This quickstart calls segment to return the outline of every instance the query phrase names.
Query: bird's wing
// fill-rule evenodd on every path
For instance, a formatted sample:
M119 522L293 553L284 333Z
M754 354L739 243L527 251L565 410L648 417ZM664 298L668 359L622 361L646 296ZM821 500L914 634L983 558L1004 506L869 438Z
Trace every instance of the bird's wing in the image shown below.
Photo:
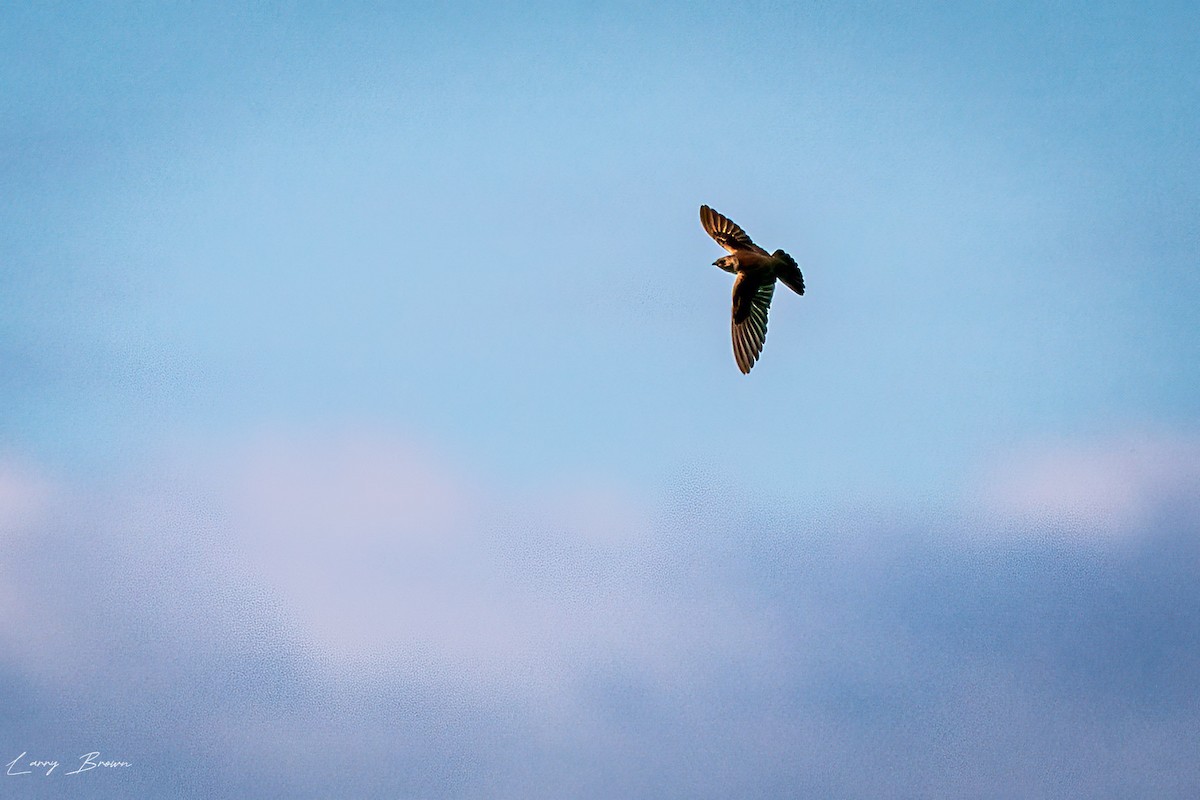
M766 255L766 251L756 245L740 227L729 219L706 205L701 205L700 210L700 216L702 224L705 230L718 244L731 253L735 253L740 250L750 250Z
M732 338L733 350L737 364L742 373L748 374L761 353L766 337L768 312L775 285L775 279L760 283L740 272L733 287Z

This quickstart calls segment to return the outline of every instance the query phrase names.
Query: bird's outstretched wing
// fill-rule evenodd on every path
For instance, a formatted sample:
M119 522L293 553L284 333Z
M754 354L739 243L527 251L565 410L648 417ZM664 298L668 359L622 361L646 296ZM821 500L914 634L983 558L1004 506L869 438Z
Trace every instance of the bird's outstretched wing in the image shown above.
M735 253L740 250L751 250L766 256L766 251L755 244L743 229L726 217L706 205L701 205L700 210L700 216L702 224L705 230L718 244L731 253Z
M733 288L732 334L733 350L737 364L743 374L748 374L761 353L766 337L768 312L775 286L775 278L759 283L744 273L739 273Z

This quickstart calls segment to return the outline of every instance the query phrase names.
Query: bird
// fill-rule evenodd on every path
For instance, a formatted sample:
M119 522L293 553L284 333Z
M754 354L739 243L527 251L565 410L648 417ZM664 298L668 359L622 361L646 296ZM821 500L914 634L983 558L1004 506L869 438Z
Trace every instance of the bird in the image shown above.
M700 205L700 219L705 231L730 254L714 261L713 265L736 275L732 295L732 335L733 351L737 365L743 374L748 374L758 359L765 342L768 312L777 279L799 296L805 293L804 278L795 260L780 248L771 254L754 243L741 227L709 206Z

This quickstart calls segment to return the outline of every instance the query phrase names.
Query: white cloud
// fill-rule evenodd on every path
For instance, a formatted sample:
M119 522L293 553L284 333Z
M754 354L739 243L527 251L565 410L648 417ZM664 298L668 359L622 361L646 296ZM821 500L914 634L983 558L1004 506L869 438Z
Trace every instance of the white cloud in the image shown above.
M273 437L227 454L210 467L220 478L219 500L237 561L253 581L269 587L305 635L337 671L352 665L422 662L438 669L466 670L483 680L522 684L538 692L563 690L581 664L619 662L664 683L677 680L684 653L713 647L731 651L764 636L762 625L704 593L664 596L654 566L662 560L648 513L618 490L596 485L571 485L532 497L488 488L407 441L370 432L320 437ZM708 619L709 628L687 624L696 617Z
M10 536L29 528L43 516L49 508L54 489L49 481L30 468L11 458L0 456L0 536Z
M59 656L62 649L48 626L40 596L25 592L28 576L23 574L20 554L37 544L37 532L46 519L56 501L62 501L61 492L35 470L17 459L0 457L0 544L5 552L0 561L0 653L14 653L23 661L50 661Z
M984 482L975 496L984 511L1014 520L1024 532L1043 533L1048 525L1084 536L1107 538L1131 533L1143 527L1164 503L1200 496L1200 438L1131 434L1087 444L1064 444L1030 447L1003 462Z

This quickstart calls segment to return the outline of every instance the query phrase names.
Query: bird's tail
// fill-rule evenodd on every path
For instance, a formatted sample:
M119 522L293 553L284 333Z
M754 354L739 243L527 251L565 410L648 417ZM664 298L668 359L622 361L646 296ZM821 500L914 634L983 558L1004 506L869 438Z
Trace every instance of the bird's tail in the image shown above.
M788 254L781 249L774 252L773 256L783 262L785 266L778 271L777 277L787 286L799 295L803 295L805 291L804 279L796 261Z

